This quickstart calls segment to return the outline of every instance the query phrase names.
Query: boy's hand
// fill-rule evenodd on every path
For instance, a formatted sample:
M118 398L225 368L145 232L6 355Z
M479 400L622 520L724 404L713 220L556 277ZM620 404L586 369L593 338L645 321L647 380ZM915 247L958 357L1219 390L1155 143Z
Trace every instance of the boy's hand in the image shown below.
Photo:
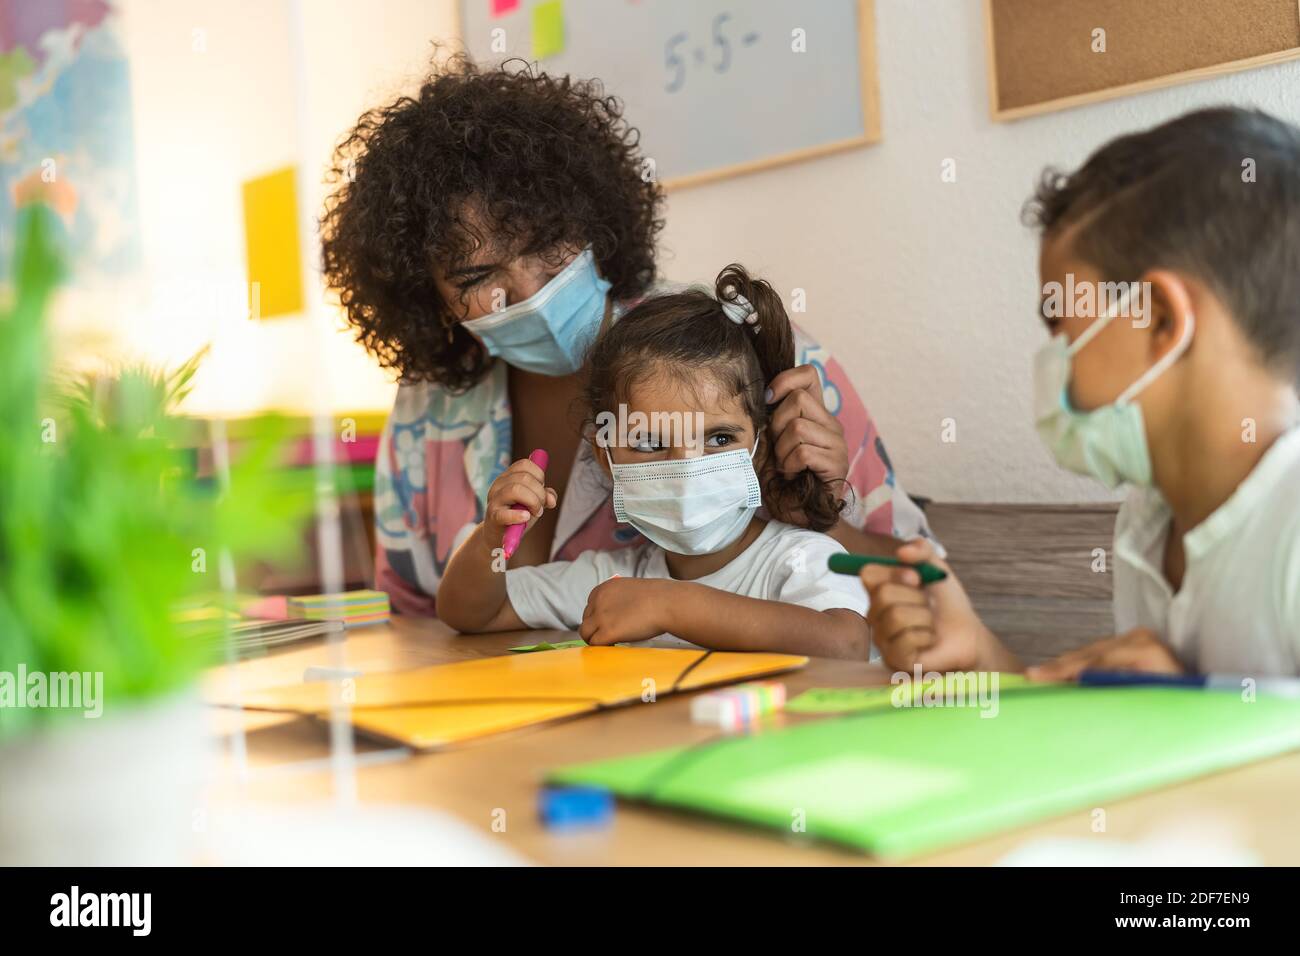
M491 485L488 491L481 531L489 555L501 546L502 537L509 526L526 523L530 528L542 514L545 508L556 508L558 499L554 489L544 486L544 473L537 465L525 458L512 463Z
M962 586L946 563L936 557L932 543L924 538L916 538L899 547L895 556L901 561L911 564L927 562L943 568L949 576L940 582L922 588L918 572L911 568L868 565L861 568L860 577L871 598L866 620L871 626L873 642L887 665L896 670L911 672L919 664L923 670L940 672L969 670L978 667L979 635L985 629Z
M611 645L616 643L645 640L655 637L669 630L667 623L672 586L678 582L649 579L614 577L592 588L579 630L580 636L590 645Z
M1181 674L1185 670L1170 647L1162 641L1156 633L1146 628L1137 628L1126 633L1094 642L1060 656L1043 664L1025 669L1026 676L1032 680L1047 681L1068 681L1077 679L1080 673L1087 669L1148 672L1164 674Z

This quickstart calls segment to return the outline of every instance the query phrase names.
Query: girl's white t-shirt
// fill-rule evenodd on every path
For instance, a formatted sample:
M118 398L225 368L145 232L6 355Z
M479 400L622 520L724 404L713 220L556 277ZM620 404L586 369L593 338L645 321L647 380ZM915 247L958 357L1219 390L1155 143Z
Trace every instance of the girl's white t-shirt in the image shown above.
M858 577L833 573L826 567L829 556L846 550L830 536L770 519L756 540L724 568L692 581L742 596L800 605L816 610L843 608L865 615L869 599ZM578 629L592 588L614 576L656 579L671 579L664 550L648 541L615 551L587 551L572 560L506 570L507 594L516 613L525 624L534 629ZM667 634L637 646L696 646Z

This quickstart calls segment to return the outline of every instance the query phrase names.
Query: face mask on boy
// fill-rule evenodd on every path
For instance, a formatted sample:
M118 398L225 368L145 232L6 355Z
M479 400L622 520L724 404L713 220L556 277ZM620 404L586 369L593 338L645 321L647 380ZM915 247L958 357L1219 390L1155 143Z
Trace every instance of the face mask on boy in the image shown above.
M670 552L686 555L700 555L718 552L739 538L762 503L761 490L752 460L758 446L757 441L752 451L741 449L683 459L626 464L613 463L606 448L614 484L613 501L617 520L630 524L652 542Z
M1085 413L1070 406L1068 389L1073 357L1118 315L1126 311L1130 291L1127 286L1117 301L1070 345L1064 332L1052 337L1037 353L1034 366L1036 430L1061 467L1097 478L1112 489L1125 482L1143 486L1151 485L1152 469L1141 407L1132 400L1189 349L1194 330L1194 320L1189 314L1181 340L1110 404Z
M598 331L604 316L607 293L612 285L598 275L592 251L589 246L534 295L503 310L461 323L462 327L479 339L490 354L521 370L552 376L571 375L581 367L584 352Z

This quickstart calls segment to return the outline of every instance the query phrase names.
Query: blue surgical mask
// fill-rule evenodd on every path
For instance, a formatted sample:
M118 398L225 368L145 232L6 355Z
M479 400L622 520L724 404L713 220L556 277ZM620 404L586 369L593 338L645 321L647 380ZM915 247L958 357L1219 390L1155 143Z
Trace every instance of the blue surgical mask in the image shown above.
M599 277L592 252L589 246L533 296L499 311L461 323L461 327L476 337L491 355L521 370L549 376L561 376L574 373L581 367L585 351L594 339L603 320L610 283Z
M1092 323L1072 344L1063 333L1055 336L1040 349L1035 361L1035 415L1037 432L1060 465L1072 471L1094 477L1113 489L1123 483L1146 486L1152 483L1152 468L1141 407L1133 399L1188 350L1194 331L1194 321L1189 314L1182 339L1124 391L1113 403L1085 412L1071 407L1068 390L1073 356L1089 343L1106 325L1125 310L1129 298L1126 292L1107 312Z
M663 550L685 555L713 554L731 544L742 535L762 502L761 487L752 462L758 443L753 450L740 449L684 459L622 464L613 463L606 448L613 481L613 502L617 520L630 524Z

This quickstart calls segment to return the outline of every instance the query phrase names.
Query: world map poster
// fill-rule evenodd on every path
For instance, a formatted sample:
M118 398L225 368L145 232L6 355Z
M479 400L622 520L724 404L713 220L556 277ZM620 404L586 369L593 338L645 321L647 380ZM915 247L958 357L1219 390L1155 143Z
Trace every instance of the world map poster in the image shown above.
M0 283L7 285L12 271L16 210L37 197L55 209L64 231L60 238L72 286L85 289L102 288L138 270L141 256L134 166L130 81L117 4L106 0L0 0Z

